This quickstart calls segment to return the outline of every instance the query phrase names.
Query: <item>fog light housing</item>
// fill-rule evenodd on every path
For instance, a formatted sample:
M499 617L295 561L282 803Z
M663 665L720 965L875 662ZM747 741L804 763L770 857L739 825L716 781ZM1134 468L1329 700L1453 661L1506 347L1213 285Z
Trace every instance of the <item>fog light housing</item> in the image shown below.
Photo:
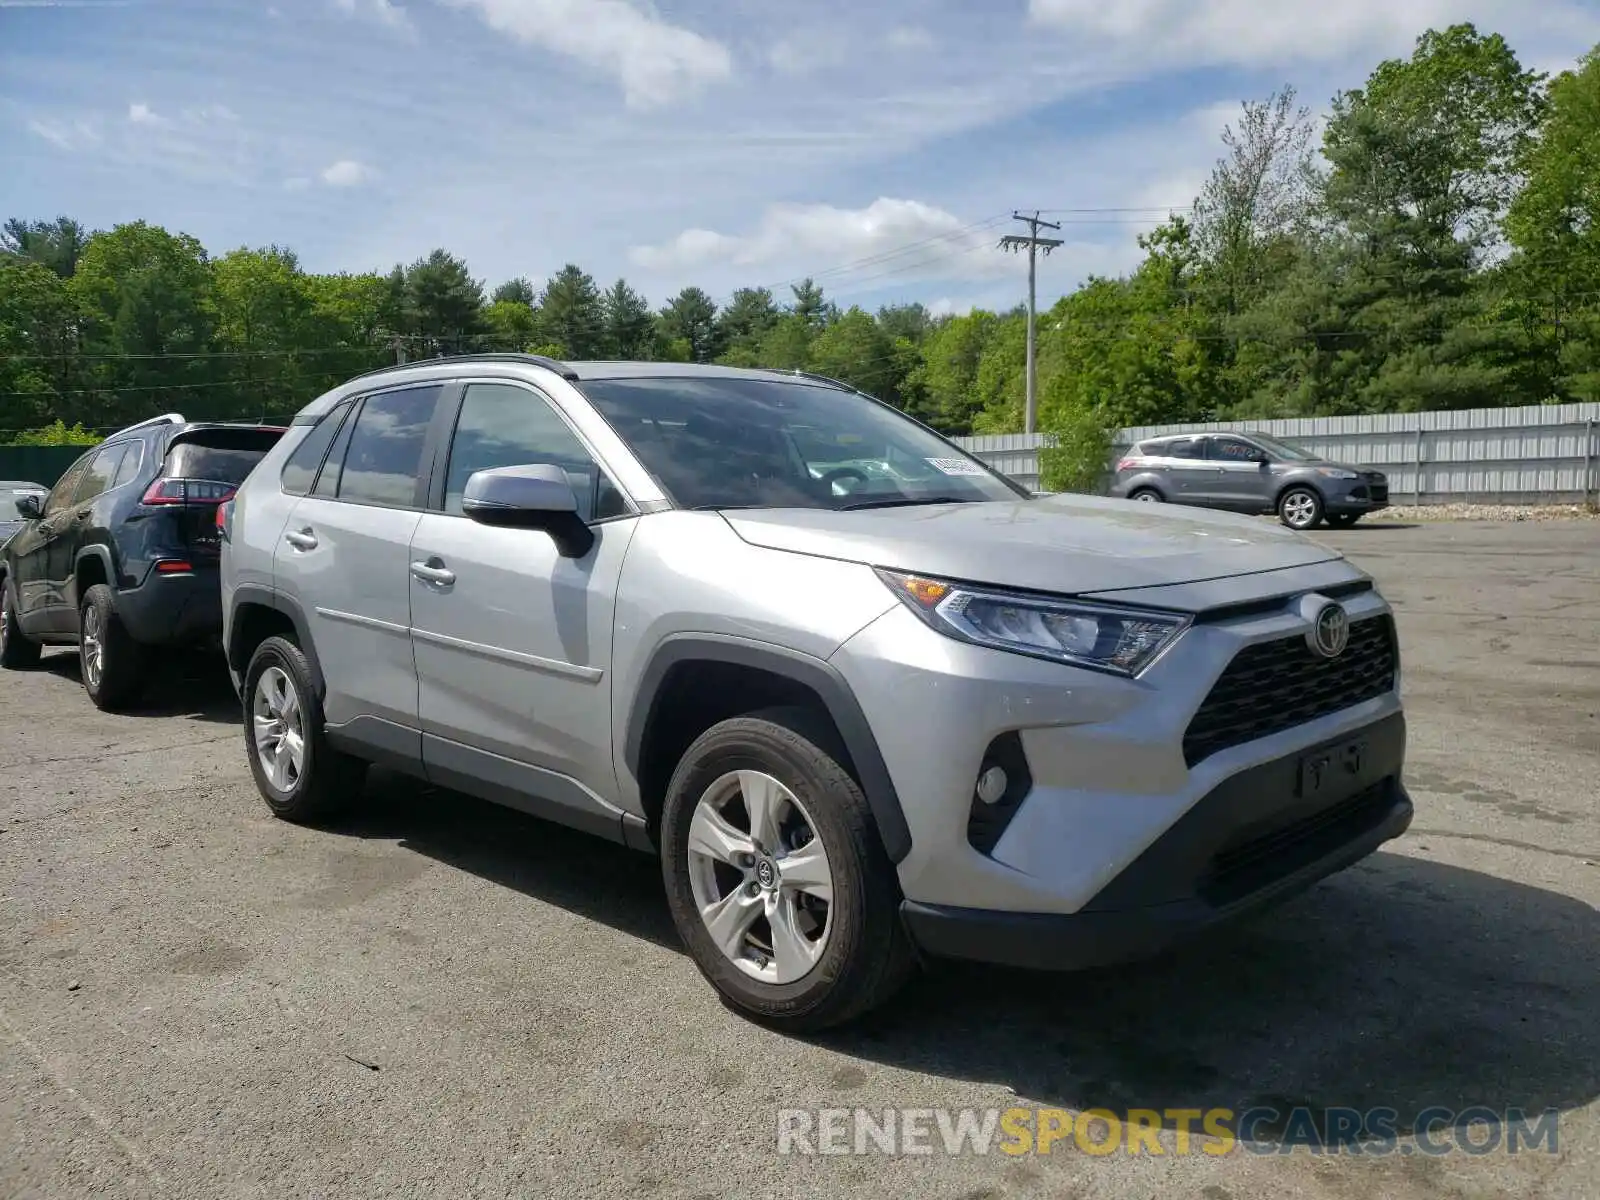
M995 737L987 749L974 781L967 833L969 844L983 854L991 853L1032 788L1032 781L1019 733L1011 731Z

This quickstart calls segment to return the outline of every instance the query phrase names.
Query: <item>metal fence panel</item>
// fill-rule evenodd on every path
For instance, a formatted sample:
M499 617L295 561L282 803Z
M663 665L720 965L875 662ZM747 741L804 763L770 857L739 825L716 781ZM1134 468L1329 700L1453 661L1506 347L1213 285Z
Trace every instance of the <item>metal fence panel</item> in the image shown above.
M85 446L0 446L0 479L11 481L28 481L51 487L77 458L90 448Z
M1122 429L1114 438L1114 458L1139 441L1159 435L1195 431L1256 431L1285 439L1325 457L1370 466L1389 474L1391 495L1396 503L1486 502L1491 503L1585 502L1600 494L1600 403L1509 408L1289 419L1255 422L1215 422ZM955 438L960 445L1027 487L1038 487L1039 447L1046 443L1043 435L1010 434Z

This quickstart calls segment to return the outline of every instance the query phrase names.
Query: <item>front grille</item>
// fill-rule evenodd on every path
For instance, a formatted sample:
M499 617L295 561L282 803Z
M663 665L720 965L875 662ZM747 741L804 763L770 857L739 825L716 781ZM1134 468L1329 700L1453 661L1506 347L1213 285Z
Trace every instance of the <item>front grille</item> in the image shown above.
M1368 477L1368 481L1371 498L1374 502L1387 502L1389 497L1389 489L1386 477L1374 475Z
M1323 658L1312 651L1301 634L1247 647L1236 655L1189 724L1184 740L1185 759L1191 767L1219 751L1289 729L1382 695L1392 688L1398 658L1393 619L1386 614L1353 622L1346 650L1336 659Z
M1217 852L1198 891L1211 904L1224 904L1251 893L1325 855L1373 827L1393 807L1392 781L1388 779L1290 824Z

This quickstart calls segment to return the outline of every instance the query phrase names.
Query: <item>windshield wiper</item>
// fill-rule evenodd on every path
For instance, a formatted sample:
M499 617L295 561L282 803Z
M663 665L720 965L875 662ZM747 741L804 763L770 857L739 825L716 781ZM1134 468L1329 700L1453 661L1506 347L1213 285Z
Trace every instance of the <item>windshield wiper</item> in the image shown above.
M879 508L960 503L972 502L966 498L953 496L933 496L931 497L903 497L868 500L842 505L838 511L852 511Z

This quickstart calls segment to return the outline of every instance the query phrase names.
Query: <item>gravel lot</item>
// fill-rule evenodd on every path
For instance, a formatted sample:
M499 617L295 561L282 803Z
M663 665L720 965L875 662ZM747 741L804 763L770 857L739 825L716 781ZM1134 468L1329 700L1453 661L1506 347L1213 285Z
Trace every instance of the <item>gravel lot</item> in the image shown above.
M204 661L162 687L149 714L105 717L86 702L71 655L52 654L38 673L0 677L0 1196L332 1197L336 1196L1021 1197L1596 1197L1600 1183L1600 521L1393 523L1322 535L1376 575L1400 610L1417 823L1400 843L1242 930L1140 969L1072 978L945 967L864 1027L813 1041L779 1038L725 1012L676 945L653 861L468 799L375 775L361 810L332 831L274 822L252 790L227 682ZM1260 1102L1392 1107L1405 1117L1431 1105L1562 1110L1558 1154L1091 1156L1059 1142L1049 1156L780 1158L774 1150L777 1109L814 1106L1244 1107Z

